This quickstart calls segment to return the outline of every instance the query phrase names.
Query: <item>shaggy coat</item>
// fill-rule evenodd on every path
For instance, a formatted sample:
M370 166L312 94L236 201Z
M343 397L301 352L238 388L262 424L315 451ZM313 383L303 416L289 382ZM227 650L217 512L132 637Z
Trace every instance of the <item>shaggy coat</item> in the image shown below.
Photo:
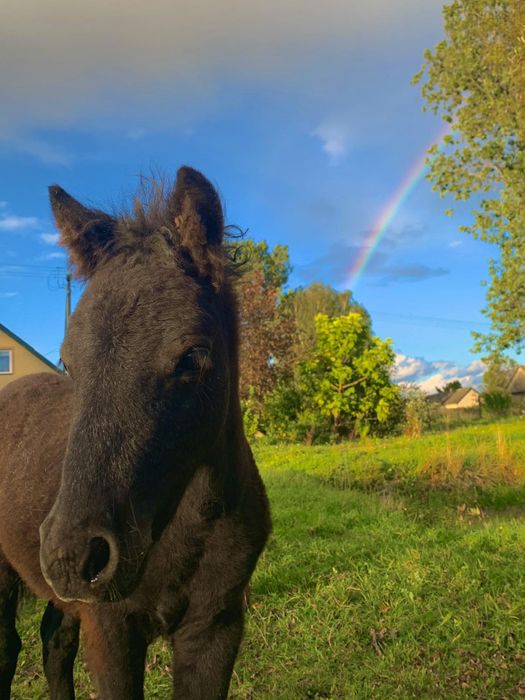
M265 491L243 431L238 390L238 346L236 308L231 285L221 204L213 187L199 172L181 167L172 191L152 183L148 197L136 200L133 212L116 217L82 206L57 186L49 188L53 213L77 274L88 283L69 325L61 354L68 376L33 375L11 383L0 394L0 700L8 700L21 642L15 628L17 596L22 583L48 603L41 627L45 671L52 700L74 699L73 667L81 627L88 662L101 700L142 700L147 645L160 634L170 637L173 647L173 697L182 700L216 700L226 698L243 627L243 594L268 535L271 524Z

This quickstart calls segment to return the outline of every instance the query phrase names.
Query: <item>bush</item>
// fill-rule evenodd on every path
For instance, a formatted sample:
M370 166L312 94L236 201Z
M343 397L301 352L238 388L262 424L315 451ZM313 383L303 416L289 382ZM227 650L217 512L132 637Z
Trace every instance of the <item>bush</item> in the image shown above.
M279 382L276 388L265 397L261 419L264 433L271 442L305 442L309 444L316 442L328 442L330 434L330 424L329 419L321 416L316 412L312 412L305 404L305 399L294 379Z
M250 439L253 439L260 430L260 408L255 398L253 389L251 386L249 389L248 399L241 400L241 406L244 428L246 436Z
M500 390L495 390L493 391L483 393L481 397L483 406L492 416L503 417L509 415L512 404L512 397L508 392Z
M403 431L406 436L419 436L424 432L432 428L437 416L437 410L435 406L429 402L425 394L417 387L403 387L404 411L404 422Z
M287 441L297 439L297 419L301 409L301 396L293 381L280 381L274 390L265 396L263 411L263 419L265 432L269 438L278 441Z

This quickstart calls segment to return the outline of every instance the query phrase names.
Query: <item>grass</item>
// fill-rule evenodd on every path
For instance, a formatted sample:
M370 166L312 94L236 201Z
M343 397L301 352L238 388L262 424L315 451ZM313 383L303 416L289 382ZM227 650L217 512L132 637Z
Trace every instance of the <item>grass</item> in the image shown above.
M417 438L407 437L362 440L358 442L327 446L282 445L272 446L262 444L257 446L256 453L260 465L272 471L286 470L306 472L339 488L372 491L404 492L444 490L463 494L467 491L489 494L509 486L519 494L525 485L525 419L515 419L510 421L490 424L477 424L447 432L438 432Z
M309 698L477 698L512 699L525 695L525 510L523 506L525 423L514 421L409 440L398 439L347 446L308 448L300 446L257 447L257 455L269 492L274 516L274 533L252 580L252 603L247 618L246 635L232 681L231 697L240 700L305 700ZM41 671L37 634L40 605L28 600L21 614L20 627L25 644L13 693L16 700L39 700L47 697ZM146 694L148 698L170 698L169 656L166 642L157 643L149 654ZM77 671L78 699L95 698L82 665Z

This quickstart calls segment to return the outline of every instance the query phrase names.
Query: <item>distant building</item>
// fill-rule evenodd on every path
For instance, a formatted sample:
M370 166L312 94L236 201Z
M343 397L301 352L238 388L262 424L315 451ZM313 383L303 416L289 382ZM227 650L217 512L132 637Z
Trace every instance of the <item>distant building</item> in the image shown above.
M449 396L449 394L441 393L437 393L435 394L427 395L426 398L427 402L438 405L441 405L445 399Z
M480 398L479 392L475 389L471 387L462 387L448 394L440 393L434 394L427 397L428 402L434 403L447 410L476 408L479 406Z
M60 372L56 366L6 327L0 324L0 390L12 381L26 375L41 372Z
M525 366L518 366L515 370L510 379L507 385L507 390L512 396L514 400L521 401L525 400Z

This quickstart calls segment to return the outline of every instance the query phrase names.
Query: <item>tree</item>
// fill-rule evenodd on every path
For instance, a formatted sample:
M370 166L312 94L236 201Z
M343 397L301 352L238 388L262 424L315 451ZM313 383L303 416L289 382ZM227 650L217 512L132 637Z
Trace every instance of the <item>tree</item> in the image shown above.
M369 325L361 313L351 312L344 316L330 318L325 314L318 314L315 319L316 341L311 357L301 364L299 370L299 385L304 398L303 409L312 415L328 418L334 434L380 432L392 417L399 405L399 388L391 383L390 375L395 357L390 343L372 335Z
M239 274L236 284L236 289L239 303L241 399L250 406L250 415L254 416L260 412L265 395L274 388L277 382L291 371L291 346L293 342L294 326L291 316L280 311L283 297L282 288L286 285L291 268L289 261L288 248L279 244L271 250L266 241L256 242L247 238L246 240L230 242L230 254L239 264Z
M440 388L436 387L437 392L441 394L449 394L463 387L460 380L452 380Z
M240 351L241 393L242 400L250 398L253 403L261 405L265 395L274 388L276 382L291 372L290 360L291 356L290 348L293 341L293 320L286 316L279 314L278 303L280 289L266 282L262 269L257 269L247 273L238 283L241 346Z
M433 147L430 152L430 179L441 195L452 194L458 200L468 200L475 196L478 203L472 223L463 230L498 247L498 255L489 264L490 281L484 313L491 319L492 331L485 335L477 334L476 350L500 351L510 347L521 348L525 337L525 269L522 264L525 253L525 2L521 0L454 0L443 9L445 37L432 51L426 50L424 67L414 78L415 83L422 83L422 94L430 109L450 124L450 133L444 138L445 148Z
M263 276L265 286L272 287L281 292L287 283L291 270L288 247L284 245L275 245L272 250L265 240L257 242L247 238L239 240L231 240L229 244L230 256L238 263L241 276L247 276L256 271L261 271Z
M503 392L507 392L507 387L512 375L519 364L510 357L497 354L485 359L486 369L483 375L483 393Z
M289 292L284 302L290 306L295 320L296 334L294 341L295 361L300 362L306 359L314 348L316 339L316 330L315 319L318 314L322 313L331 318L345 315L352 311L359 312L370 325L370 319L366 310L353 299L351 291L338 292L329 285L317 282L308 286Z

